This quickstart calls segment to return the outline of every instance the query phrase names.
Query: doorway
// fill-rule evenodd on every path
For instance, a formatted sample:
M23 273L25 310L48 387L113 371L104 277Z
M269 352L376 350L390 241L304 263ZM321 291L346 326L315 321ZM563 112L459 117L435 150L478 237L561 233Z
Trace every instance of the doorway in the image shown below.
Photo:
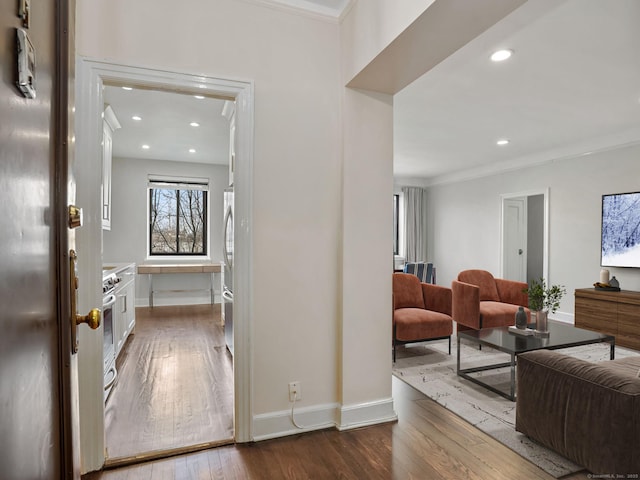
M539 278L547 278L548 272L548 214L549 208L548 189L543 190L523 192L501 195L501 278L516 280L528 283Z
M234 264L234 323L235 349L233 373L234 385L234 423L235 441L244 442L251 440L251 418L250 411L251 397L249 352L251 305L251 231L252 221L251 194L253 155L253 83L156 70L77 58L77 82L76 149L80 158L87 159L78 167L78 196L89 215L85 216L86 224L78 246L90 260L83 265L81 273L86 280L80 293L79 304L101 303L102 249L102 228L100 210L101 169L99 163L101 158L102 114L104 103L102 90L105 83L120 83L193 94L205 93L236 100L236 124L237 144L234 178L236 197L234 222L243 228L236 228L235 242L236 260ZM86 348L79 373L81 422L82 462L84 472L100 469L104 463L104 406L101 383L94 379L102 377L101 344L96 342Z
M230 123L223 113L234 106L230 100L213 95L197 95L144 85L105 81L102 89L105 108L104 164L108 169L103 175L103 264L112 265L157 263L212 264L219 266L222 259L223 215L224 192L230 181ZM221 317L220 274L184 273L177 275L157 275L152 284L156 292L153 308L143 306L151 288L149 275L135 275L134 299L124 295L124 281L116 286L116 316L127 316L125 323L135 323L135 329L117 328L116 361L117 380L105 402L105 428L106 464L110 466L233 442L233 359L225 347ZM121 312L127 304L136 309L134 319L128 319L129 313ZM111 268L107 274L120 271Z

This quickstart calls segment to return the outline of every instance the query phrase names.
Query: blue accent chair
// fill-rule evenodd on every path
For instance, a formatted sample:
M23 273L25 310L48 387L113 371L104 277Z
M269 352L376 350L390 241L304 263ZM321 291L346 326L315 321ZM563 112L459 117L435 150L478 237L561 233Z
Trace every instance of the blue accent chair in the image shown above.
M404 267L404 273L416 275L420 280L421 283L436 284L436 270L432 263L420 262L407 262Z

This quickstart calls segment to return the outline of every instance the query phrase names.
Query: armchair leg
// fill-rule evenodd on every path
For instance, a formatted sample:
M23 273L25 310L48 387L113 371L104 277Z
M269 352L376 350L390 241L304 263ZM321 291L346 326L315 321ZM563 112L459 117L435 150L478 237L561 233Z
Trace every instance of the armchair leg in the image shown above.
M448 339L448 352L450 356L451 354L451 336L449 336Z

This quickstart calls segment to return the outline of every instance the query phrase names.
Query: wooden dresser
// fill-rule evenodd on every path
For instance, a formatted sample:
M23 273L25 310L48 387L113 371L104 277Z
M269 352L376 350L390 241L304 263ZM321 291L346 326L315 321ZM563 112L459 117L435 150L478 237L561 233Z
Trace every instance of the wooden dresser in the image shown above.
M619 292L604 291L589 288L575 290L575 326L616 336L616 344L622 346L640 350L640 292L623 290Z

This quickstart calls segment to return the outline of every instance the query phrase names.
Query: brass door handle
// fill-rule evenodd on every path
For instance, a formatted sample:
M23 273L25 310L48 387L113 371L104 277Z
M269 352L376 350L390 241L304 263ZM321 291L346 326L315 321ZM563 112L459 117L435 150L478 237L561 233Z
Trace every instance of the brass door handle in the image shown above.
M85 323L93 330L99 328L101 321L101 312L99 308L94 308L86 315L77 315L77 298L78 280L76 272L77 253L73 250L69 250L69 283L70 305L70 314L69 319L71 326L71 337L72 353L77 353L78 349L77 330L78 325Z
M94 308L86 315L82 315L76 314L76 325L81 325L79 324L85 323L93 330L99 328L101 321L101 313L100 309Z

